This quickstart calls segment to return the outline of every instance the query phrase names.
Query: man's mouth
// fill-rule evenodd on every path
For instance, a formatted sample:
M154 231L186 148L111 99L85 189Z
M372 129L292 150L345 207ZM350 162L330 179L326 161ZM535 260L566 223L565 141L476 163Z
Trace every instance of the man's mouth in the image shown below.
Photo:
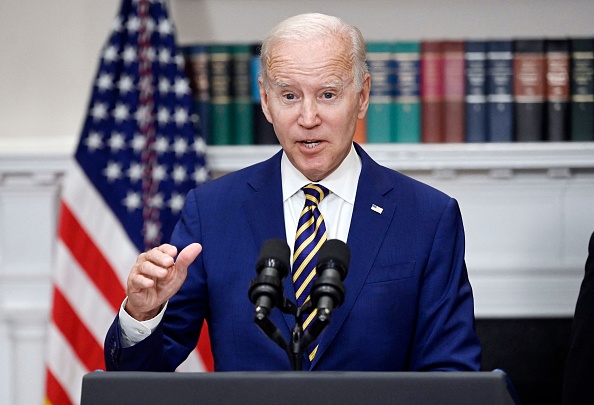
M320 145L320 141L303 141L302 144L307 148L315 148L319 143Z

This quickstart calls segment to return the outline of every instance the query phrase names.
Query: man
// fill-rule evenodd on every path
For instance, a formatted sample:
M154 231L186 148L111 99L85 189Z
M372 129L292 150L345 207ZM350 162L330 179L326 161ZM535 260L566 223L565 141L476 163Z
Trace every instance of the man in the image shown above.
M563 404L592 404L594 400L594 348L593 344L594 338L594 232L589 239L588 255L585 266L585 274L580 289L571 330L571 337L569 351L565 366L564 375Z
M290 370L287 354L261 332L254 323L254 308L247 293L261 246L271 238L283 238L292 248L305 198L302 187L313 182L327 188L330 194L317 205L327 229L327 238L347 241L351 254L344 304L334 311L330 324L321 334L316 351L303 355L303 368L313 370L373 370L378 371L479 370L480 346L474 330L473 300L464 260L464 232L457 201L434 189L375 163L359 146L352 143L357 119L365 116L369 103L370 77L365 64L365 44L359 30L334 17L308 13L281 22L262 43L260 89L263 111L274 128L283 150L266 161L228 175L204 185L188 194L182 216L172 236L172 245L164 245L140 255L129 276L126 299L104 342L108 370L174 370L194 348L204 319L208 321L216 370ZM288 341L295 319L275 308L269 317ZM297 290L291 276L284 279L284 296L294 298Z

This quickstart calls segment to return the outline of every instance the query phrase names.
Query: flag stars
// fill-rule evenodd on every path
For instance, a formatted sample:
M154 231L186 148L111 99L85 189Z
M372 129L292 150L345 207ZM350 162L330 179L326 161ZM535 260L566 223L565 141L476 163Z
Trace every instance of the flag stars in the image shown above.
M168 139L162 136L158 136L160 137L157 137L153 145L153 150L158 154L162 154L166 153L169 149L169 144Z
M145 222L144 235L145 242L146 241L153 241L158 239L160 234L160 228L159 224L153 221L149 220Z
M107 178L110 183L121 178L122 174L122 167L120 163L112 161L111 161L106 165L108 166L104 169L103 173Z
M201 184L207 181L208 179L208 173L207 169L203 166L196 166L192 178L195 182L197 184Z
M177 126L183 126L188 121L189 116L188 111L182 108L176 108L174 115L174 122L175 120Z
M177 97L181 97L185 95L190 94L190 87L188 81L185 79L180 77L175 79L175 84L174 82L173 90L175 93Z
M171 54L167 48L161 48L159 51L158 57L159 63L164 64L168 64L171 60Z
M150 198L148 203L150 207L160 209L162 209L164 205L164 199L162 193L157 193L150 197Z
M194 139L194 145L193 143L195 153L198 155L203 155L206 151L206 144L203 138L202 137L198 137Z
M187 172L184 166L176 164L173 169L172 173L172 177L175 183L178 184L183 183L187 178Z
M173 144L173 150L178 157L186 153L188 148L188 143L186 139L181 137L176 137Z
M96 84L99 90L102 91L110 90L112 88L113 84L113 79L111 75L107 73L101 73L98 78L96 82Z
M121 103L117 103L113 113L116 123L120 123L123 121L128 119L130 114L129 113L129 109L128 105Z
M109 63L116 61L118 58L118 52L115 46L111 45L107 47L106 47L104 51L103 56L104 61L108 62Z
M118 132L113 132L108 142L110 148L112 152L113 153L117 152L123 149L125 149L125 139L124 135Z
M126 75L122 75L119 80L117 86L123 96L132 90L134 86L133 80L130 76Z
M122 201L122 204L127 208L129 212L133 212L135 210L140 208L142 204L141 203L141 199L139 193L129 191L127 194L126 198Z
M163 165L157 165L153 168L152 173L152 179L157 182L161 182L167 178L167 171L165 166Z
M106 104L98 102L95 102L92 107L89 114L92 117L94 121L99 121L105 119L107 116L107 108Z
M157 29L160 35L165 36L172 34L173 30L173 27L171 23L168 19L163 19L161 20L160 20L157 26Z
M138 31L140 27L140 20L137 16L132 16L127 22L126 24L126 28L130 33L134 33Z
M158 85L158 89L159 93L164 94L168 93L171 87L169 80L166 78L164 77L160 79Z
M143 105L138 108L138 109L135 114L135 118L141 128L143 126L148 122L149 116L149 109L147 105Z
M143 165L137 162L133 162L127 171L127 174L132 184L133 183L137 182L142 179L144 171L144 169Z
M170 118L170 114L167 108L165 107L161 107L158 112L157 115L157 121L162 125L164 125L168 123Z
M126 46L122 54L122 58L124 61L126 65L130 64L136 61L137 55L135 48L131 46Z
M182 209L184 204L185 198L181 195L179 193L173 192L171 198L168 202L168 206L172 212L174 214L175 214L179 213Z
M133 150L137 153L141 153L141 152L144 148L146 144L146 140L144 136L139 133L135 133L132 140L131 141L131 146Z
M84 142L89 152L93 152L98 149L102 148L103 144L102 138L101 134L95 131L91 131L87 137Z

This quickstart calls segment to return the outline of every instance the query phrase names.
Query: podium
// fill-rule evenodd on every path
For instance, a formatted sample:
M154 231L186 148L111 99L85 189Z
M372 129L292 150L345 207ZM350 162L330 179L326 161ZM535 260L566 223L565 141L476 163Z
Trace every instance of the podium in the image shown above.
M373 404L456 405L472 404L491 405L513 405L519 403L505 373L501 372L336 372L326 371L312 372L295 371L291 372L231 372L197 373L117 372L94 372L83 376L81 405L141 404L146 405L188 404L215 405L312 404L335 405Z

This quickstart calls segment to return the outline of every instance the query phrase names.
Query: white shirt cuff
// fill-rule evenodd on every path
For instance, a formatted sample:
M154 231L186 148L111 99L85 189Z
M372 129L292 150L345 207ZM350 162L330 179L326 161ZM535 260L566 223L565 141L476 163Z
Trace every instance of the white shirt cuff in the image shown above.
M124 308L125 308L128 298L126 297L121 306L119 312L119 321L122 334L121 338L122 346L127 347L133 346L146 338L154 331L161 321L164 315L164 313L167 307L167 301L160 312L152 319L144 321L139 321L135 319L126 312Z

